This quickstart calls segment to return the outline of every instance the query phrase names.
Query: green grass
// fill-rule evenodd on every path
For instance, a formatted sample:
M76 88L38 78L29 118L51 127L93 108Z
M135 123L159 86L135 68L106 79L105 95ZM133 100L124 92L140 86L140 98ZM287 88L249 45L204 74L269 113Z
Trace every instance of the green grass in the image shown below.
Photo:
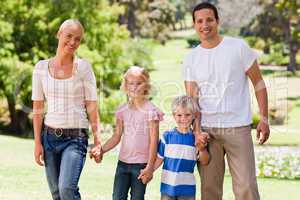
M0 145L1 149L0 154L1 161L0 170L0 200L41 200L51 199L46 180L44 168L36 165L33 158L33 141L9 136L0 135ZM98 165L88 158L80 180L80 189L83 199L88 200L107 200L111 199L114 174L117 160L117 155L113 152L106 155L102 163ZM268 200L280 200L282 199L297 200L300 186L300 181L269 179L258 178L258 182L261 199ZM160 176L159 170L152 181L147 188L146 200L159 200L160 194L159 192ZM231 187L231 178L226 175L224 182L224 200L234 200ZM197 182L199 183L199 175L195 172L197 178ZM199 190L197 196L200 196ZM200 187L198 184L198 190Z

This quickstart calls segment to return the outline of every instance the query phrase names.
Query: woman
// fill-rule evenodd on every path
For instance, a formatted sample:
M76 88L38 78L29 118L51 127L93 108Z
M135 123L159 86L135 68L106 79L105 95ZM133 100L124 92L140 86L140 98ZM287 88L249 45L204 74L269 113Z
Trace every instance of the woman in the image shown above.
M101 147L99 135L99 119L97 105L97 97L95 77L91 66L86 60L80 59L75 57L75 53L80 44L84 31L83 27L78 20L68 19L62 23L57 33L58 45L56 54L53 58L39 61L34 68L32 84L33 116L33 121L35 141L35 151L34 149L35 161L41 166L45 165L47 179L53 200L81 200L78 183L81 172L84 165L87 151L88 137L87 133L90 122L94 138L94 145L93 152L101 152ZM94 153L96 163L101 161L100 154L96 155ZM43 121L44 108L47 104L45 118Z

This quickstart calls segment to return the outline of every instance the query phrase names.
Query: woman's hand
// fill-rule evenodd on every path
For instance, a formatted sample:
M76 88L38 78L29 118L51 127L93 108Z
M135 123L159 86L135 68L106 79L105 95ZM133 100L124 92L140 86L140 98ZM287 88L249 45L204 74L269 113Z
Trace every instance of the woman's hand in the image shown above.
M38 165L43 166L44 166L44 152L43 147L41 143L37 144L35 144L34 153L35 160Z

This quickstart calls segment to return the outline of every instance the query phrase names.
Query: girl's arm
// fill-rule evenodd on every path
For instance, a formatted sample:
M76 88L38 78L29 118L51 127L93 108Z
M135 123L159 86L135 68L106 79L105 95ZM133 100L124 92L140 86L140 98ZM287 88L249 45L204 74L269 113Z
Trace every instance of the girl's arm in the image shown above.
M149 158L146 167L142 170L141 171L139 177L138 175L138 179L141 179L144 184L147 184L152 178L153 177L154 165L157 158L157 151L159 132L159 121L157 120L151 120L149 123L150 133Z
M123 120L117 118L116 121L116 127L114 131L114 133L111 138L107 140L105 144L104 144L102 148L103 152L104 153L105 153L112 149L120 142L123 131Z
M154 172L156 170L160 167L163 162L163 158L161 158L157 156L154 166Z
M159 134L159 121L157 120L152 120L149 125L150 131L150 138L149 153L149 157L146 168L147 169L151 170L153 172L154 165L157 155L157 150Z
M44 154L41 140L41 136L43 119L44 106L44 102L43 100L41 101L33 101L33 119L34 137L35 147L34 152L35 160L38 165L43 166L44 164Z

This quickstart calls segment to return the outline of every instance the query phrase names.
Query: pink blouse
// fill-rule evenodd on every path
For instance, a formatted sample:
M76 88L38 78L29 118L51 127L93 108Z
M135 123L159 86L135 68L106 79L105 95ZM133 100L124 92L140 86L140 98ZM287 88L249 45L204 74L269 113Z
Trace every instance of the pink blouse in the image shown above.
M150 136L149 122L153 120L162 121L164 113L161 111L153 104L148 100L143 106L137 109L130 108L128 104L124 104L119 107L116 112L115 116L119 119L123 120L123 124L124 126L122 139L120 151L119 156L119 160L128 163L148 163L149 152Z

